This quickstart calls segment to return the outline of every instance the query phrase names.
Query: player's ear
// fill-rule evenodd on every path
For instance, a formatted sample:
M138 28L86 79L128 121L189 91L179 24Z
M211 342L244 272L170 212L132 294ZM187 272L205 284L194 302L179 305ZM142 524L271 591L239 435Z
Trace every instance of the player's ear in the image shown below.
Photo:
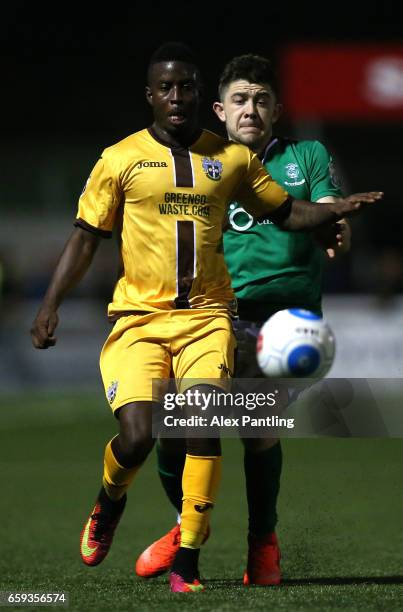
M213 105L213 109L216 114L221 121L224 122L226 121L226 117L224 109L224 105L220 102L214 102Z
M148 86L146 86L145 89L146 98L149 104L152 105L152 92L150 87Z
M272 119L272 123L275 123L279 119L282 114L283 110L283 105L279 103L276 103L275 105L273 114Z

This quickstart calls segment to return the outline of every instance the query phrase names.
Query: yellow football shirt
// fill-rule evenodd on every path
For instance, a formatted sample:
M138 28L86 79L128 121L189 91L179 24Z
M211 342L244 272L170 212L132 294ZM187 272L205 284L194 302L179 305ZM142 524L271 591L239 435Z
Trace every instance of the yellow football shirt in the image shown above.
M76 225L108 237L116 225L121 233L122 274L116 285L107 313L113 318L125 312L170 310L177 308L205 308L234 309L234 296L223 254L222 241L222 227L228 203L233 200L241 201L250 213L256 217L269 214L287 200L288 194L267 173L256 156L246 146L230 142L208 131L201 131L200 136L189 148L175 148L163 143L151 128L137 132L105 150L93 169L79 202Z

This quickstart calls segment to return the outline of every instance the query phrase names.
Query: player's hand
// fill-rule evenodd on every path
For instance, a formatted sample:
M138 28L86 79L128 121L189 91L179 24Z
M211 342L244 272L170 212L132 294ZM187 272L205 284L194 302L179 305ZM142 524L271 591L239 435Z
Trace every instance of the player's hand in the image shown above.
M383 198L383 192L373 191L369 192L353 194L344 198L337 198L332 206L339 217L342 218L347 216L351 216L359 212L363 208L368 205L373 204Z
M313 235L319 246L326 252L328 257L331 259L335 258L337 254L349 252L351 244L351 229L348 223L344 219L336 223L321 228L315 231Z
M54 333L58 323L58 316L56 311L41 308L38 313L33 323L31 330L30 330L33 346L38 349L45 349L55 345L57 340Z

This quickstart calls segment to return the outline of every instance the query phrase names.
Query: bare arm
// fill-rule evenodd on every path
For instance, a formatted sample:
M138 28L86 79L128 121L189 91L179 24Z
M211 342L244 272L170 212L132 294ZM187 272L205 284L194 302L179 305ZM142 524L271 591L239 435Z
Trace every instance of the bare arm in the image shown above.
M54 332L58 323L57 310L66 295L81 279L89 267L100 241L100 236L77 227L67 242L62 253L40 308L31 328L32 341L35 348L42 349L55 345L56 339Z
M374 203L383 197L383 192L377 192L373 192L353 194L344 198L335 198L335 202L324 202L315 204L304 200L290 200L287 211L281 211L282 206L271 217L273 221L285 230L294 231L312 230L333 223L340 221L341 219L358 213L367 206Z

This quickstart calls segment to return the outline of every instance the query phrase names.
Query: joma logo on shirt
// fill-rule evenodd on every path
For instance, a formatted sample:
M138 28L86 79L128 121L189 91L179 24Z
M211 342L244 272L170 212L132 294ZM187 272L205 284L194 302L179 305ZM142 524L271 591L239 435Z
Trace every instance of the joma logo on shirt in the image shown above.
M136 165L139 169L144 168L166 167L169 165L165 162L153 161L149 161L145 160L147 161L141 161L136 164Z
M225 364L221 363L218 367L218 369L222 370L223 372L231 377L233 377L233 373L231 371Z

